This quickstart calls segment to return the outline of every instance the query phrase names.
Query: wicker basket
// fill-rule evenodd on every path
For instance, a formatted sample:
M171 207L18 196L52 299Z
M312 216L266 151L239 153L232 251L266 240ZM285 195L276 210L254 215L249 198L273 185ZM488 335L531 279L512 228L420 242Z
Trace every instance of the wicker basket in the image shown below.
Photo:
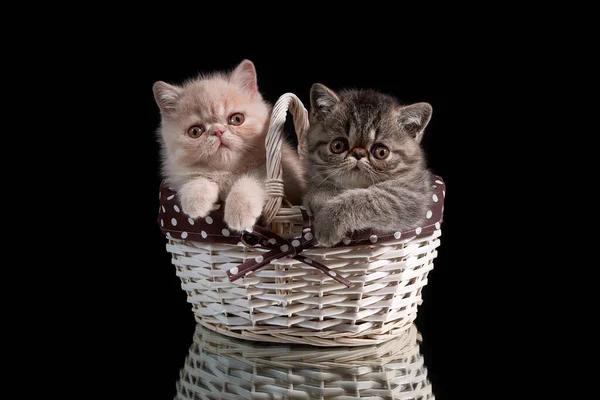
M357 348L339 347L320 349L305 345L261 344L229 338L210 331L198 325L193 342L176 386L176 400L209 399L339 399L397 399L426 400L435 399L419 347L420 337L414 324L394 339L382 344Z
M210 329L233 337L262 341L300 343L322 346L347 346L375 344L392 339L411 326L416 317L422 289L426 284L440 241L445 185L440 176L435 176L433 205L427 213L427 224L412 230L377 236L369 233L357 234L330 248L319 247L312 235L310 218L303 208L284 202L280 148L284 137L283 127L288 110L293 117L299 144L299 156L305 158L304 134L308 126L307 111L295 95L289 93L281 96L274 106L266 142L268 201L263 211L263 226L256 226L252 232L237 233L228 230L223 221L223 208L218 205L205 220L192 220L183 214L175 192L163 185L160 190L160 207L158 221L168 240L167 247L187 295L197 322Z

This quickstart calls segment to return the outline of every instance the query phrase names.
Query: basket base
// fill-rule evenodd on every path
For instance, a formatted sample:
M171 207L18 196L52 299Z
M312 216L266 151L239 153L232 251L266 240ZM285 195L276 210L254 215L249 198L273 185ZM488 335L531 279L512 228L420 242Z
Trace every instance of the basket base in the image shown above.
M370 333L367 331L360 332L358 337L353 337L349 332L321 332L303 328L293 328L270 326L244 327L229 327L221 325L212 324L195 315L196 322L201 325L210 330L226 336L234 338L259 342L288 343L300 344L324 347L347 346L360 346L381 344L395 338L413 326L414 318L408 319L402 319L393 323L386 324L384 328L379 328Z

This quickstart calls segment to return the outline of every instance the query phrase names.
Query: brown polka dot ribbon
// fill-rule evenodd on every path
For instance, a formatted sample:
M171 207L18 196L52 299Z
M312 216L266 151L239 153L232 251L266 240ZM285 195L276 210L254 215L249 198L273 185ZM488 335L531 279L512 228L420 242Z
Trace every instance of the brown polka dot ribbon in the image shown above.
M264 266L274 260L286 257L293 258L322 271L329 276L349 287L350 282L324 265L299 254L304 250L318 245L311 231L311 220L306 211L301 207L303 218L303 235L287 240L259 225L254 226L252 232L238 232L229 229L224 221L224 208L222 203L216 204L210 214L203 218L193 219L184 213L176 192L163 183L160 188L158 222L162 232L167 238L193 241L203 243L219 243L257 247L269 250L267 253L249 260L227 272L229 279L233 281ZM422 225L409 230L392 232L377 235L372 232L356 232L343 238L341 242L331 247L340 247L392 243L416 237L428 235L439 229L443 220L444 202L446 195L446 185L440 176L434 175L432 201Z
M351 282L326 266L318 262L300 254L304 250L315 246L317 242L311 231L311 224L310 217L304 208L300 207L303 219L303 228L302 235L288 240L259 225L254 226L252 232L246 232L241 235L241 240L247 247L258 247L266 249L271 251L254 258L246 260L244 263L227 271L228 278L232 282L266 265L275 260L287 257L295 259L320 270L337 281L351 288Z

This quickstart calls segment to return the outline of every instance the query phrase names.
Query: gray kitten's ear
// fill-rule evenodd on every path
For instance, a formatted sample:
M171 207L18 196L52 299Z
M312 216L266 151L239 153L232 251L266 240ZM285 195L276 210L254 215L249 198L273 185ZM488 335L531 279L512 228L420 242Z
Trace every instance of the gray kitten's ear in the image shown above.
M396 109L396 118L402 130L415 139L418 143L421 141L424 131L430 120L432 115L432 107L429 103L421 102L423 103L418 103L407 106L401 106Z
M246 59L241 62L233 71L230 78L232 82L236 83L238 85L244 90L248 91L251 96L255 96L258 92L257 79L257 75L256 70L254 65L251 61Z
M339 96L333 91L320 83L316 83L311 86L310 95L311 117L321 120L332 111L334 107L339 101Z
M175 110L181 94L181 89L175 86L170 85L162 81L156 81L153 86L153 91L155 100L160 109L162 116L169 117Z

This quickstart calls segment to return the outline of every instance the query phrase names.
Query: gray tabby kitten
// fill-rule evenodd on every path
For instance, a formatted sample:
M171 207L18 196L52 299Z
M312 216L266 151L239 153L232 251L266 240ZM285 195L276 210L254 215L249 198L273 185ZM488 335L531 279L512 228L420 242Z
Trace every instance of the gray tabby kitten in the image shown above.
M304 204L313 215L314 234L320 245L330 247L340 242L345 237L353 233L367 230L379 234L415 229L426 219L433 191L430 172L427 168L424 154L420 142L432 115L432 106L426 102L402 106L394 97L371 90L347 90L337 93L321 84L313 84L310 93L310 128L306 135L308 154L307 174L309 191L304 198Z

